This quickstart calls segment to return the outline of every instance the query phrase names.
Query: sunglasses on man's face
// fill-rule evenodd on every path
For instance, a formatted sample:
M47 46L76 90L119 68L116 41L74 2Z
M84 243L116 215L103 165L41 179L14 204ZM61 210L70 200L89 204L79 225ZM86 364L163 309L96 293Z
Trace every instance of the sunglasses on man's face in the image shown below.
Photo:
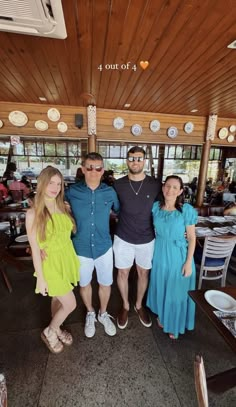
M130 162L143 162L144 161L144 157L131 157L131 156L126 159Z
M93 170L98 171L96 172L100 172L104 169L103 168L102 166L94 165L88 165L90 166L85 166L86 170L89 172Z

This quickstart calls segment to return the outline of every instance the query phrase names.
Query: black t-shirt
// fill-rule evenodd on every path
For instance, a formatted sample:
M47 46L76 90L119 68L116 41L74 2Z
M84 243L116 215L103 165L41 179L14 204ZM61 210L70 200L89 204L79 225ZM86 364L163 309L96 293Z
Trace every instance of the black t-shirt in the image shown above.
M128 175L115 181L114 186L120 201L120 208L119 219L116 230L116 235L127 242L134 244L143 244L148 243L155 238L151 212L154 201L156 201L159 193L161 189L161 185L159 181L149 176L146 176L141 186L142 181L129 181Z

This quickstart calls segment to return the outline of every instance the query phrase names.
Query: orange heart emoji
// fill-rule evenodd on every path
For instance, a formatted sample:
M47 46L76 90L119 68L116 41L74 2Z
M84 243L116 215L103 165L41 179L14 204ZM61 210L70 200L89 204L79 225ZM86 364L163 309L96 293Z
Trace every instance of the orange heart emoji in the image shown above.
M144 70L149 66L149 62L147 61L140 61L140 67Z

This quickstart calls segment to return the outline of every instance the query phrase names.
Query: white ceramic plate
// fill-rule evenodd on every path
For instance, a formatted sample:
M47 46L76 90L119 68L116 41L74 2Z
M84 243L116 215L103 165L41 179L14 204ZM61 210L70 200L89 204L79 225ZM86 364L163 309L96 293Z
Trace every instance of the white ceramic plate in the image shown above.
M134 136L138 136L141 135L142 131L142 127L138 124L134 124L134 126L133 124L131 128L131 132Z
M188 134L192 133L192 132L194 129L194 124L192 122L189 122L185 123L184 127L184 131Z
M234 135L230 134L227 139L227 141L231 143L232 142L234 141Z
M223 139L227 138L228 134L228 129L225 127L224 127L220 129L219 134L219 138L221 139Z
M113 121L113 126L115 129L120 130L124 128L125 123L123 118L121 117L116 117Z
M16 243L17 242L23 242L21 243L26 242L28 241L28 236L26 235L22 235L15 238Z
M60 118L60 112L55 108L50 108L47 113L48 118L52 121L55 122L59 120Z
M229 131L233 133L234 132L236 131L236 126L234 125L232 125L229 127Z
M173 138L177 137L178 133L178 129L175 127L169 127L167 131L167 133L168 137Z
M68 127L66 123L64 122L59 122L57 126L58 130L62 133L66 132L68 129Z
M234 298L227 294L223 292L216 290L207 290L204 295L207 302L215 308L221 311L226 312L236 312L236 301Z
M46 131L48 128L48 123L46 121L42 120L37 120L35 123L35 128L40 131Z
M4 221L6 222L0 222L0 230L4 230L8 228L10 226L10 222L8 221Z
M152 120L150 123L150 130L155 133L156 132L160 130L160 126L161 126L159 121L157 120Z
M17 207L21 205L20 203L10 203L12 204L8 204L7 207L13 207L11 208Z
M15 125L13 126L21 127L25 125L28 121L28 117L27 116L24 112L18 111L12 111L9 115L8 117L11 124Z
M2 128L4 124L2 120L0 120L0 128Z

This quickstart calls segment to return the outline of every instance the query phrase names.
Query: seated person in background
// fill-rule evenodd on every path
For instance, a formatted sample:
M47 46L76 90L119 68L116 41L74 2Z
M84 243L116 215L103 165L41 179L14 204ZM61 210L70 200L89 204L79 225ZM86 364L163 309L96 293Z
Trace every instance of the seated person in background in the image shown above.
M108 171L104 171L104 173L102 181L103 182L109 186L113 186L115 180L114 175L114 171L110 170L106 170Z
M80 181L84 180L84 175L80 166L77 170L76 174L75 179L76 182L80 182Z
M27 196L29 194L30 190L23 182L15 180L17 179L15 177L14 179L9 186L9 191L18 191L22 190L23 192L23 197Z
M0 183L0 197L1 195L3 199L6 199L8 195L8 190L3 183Z
M224 213L222 214L227 215L236 215L236 203L234 202L230 202L229 205L228 203L224 209Z
M15 163L13 162L9 162L11 163L8 163L5 171L3 175L3 183L7 188L8 186L8 181L10 181L14 180L14 172L15 172L17 168Z
M31 184L29 180L26 175L23 175L21 179L21 183L25 184L28 189L31 190L32 188Z

